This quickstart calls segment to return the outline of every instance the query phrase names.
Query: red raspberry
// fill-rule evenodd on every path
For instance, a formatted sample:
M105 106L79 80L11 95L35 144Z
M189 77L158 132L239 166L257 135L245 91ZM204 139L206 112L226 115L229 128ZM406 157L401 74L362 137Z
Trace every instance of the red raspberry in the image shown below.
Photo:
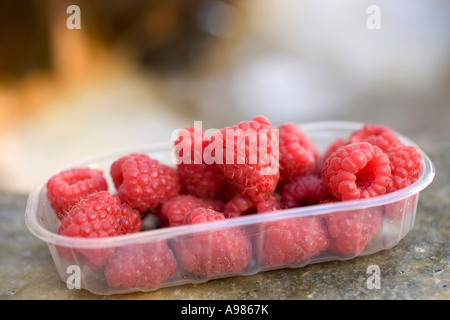
M209 222L214 221L224 220L225 218L222 213L216 211L211 209L201 208L197 208L193 210L192 210L186 215L185 219L184 224L196 224Z
M218 195L217 198L218 199L224 203L226 203L230 201L233 197L239 194L243 194L239 191L239 189L235 184L231 183L227 183Z
M52 207L56 213L59 219L62 219L72 206L91 193L98 191L107 190L107 184L102 171L96 169L84 168L75 168L60 172L49 179L46 186L47 188L47 197Z
M280 161L280 178L289 181L296 176L308 175L313 172L318 158L318 154L315 146L303 133L298 125L294 123L287 123L279 126L279 139Z
M232 227L228 228L211 231L199 232L177 239L175 243L175 249L179 261L186 271L197 275L204 276L228 275L239 272L246 268L250 262L252 257L252 247L251 242L238 227ZM223 214L210 209L198 208L191 211L185 218L185 224L196 224L213 222L225 219Z
M164 283L174 276L177 271L177 263L173 253L169 248L165 240L156 242L119 247L111 258L109 258L105 266L104 274L109 286L117 288L134 289L144 289L155 288Z
M203 156L203 151L210 143L209 139L203 133L200 128L193 127L183 130L183 134L180 133L177 141L175 141L176 150L182 151L178 155L181 161L187 160L188 163L182 162L177 165L177 170L180 180L183 192L189 194L202 198L215 198L226 183L222 173L215 163L209 164L205 163ZM195 161L201 161L198 165ZM188 135L189 139L185 136ZM187 152L187 154L182 153Z
M75 205L71 209L62 220L57 233L64 236L87 238L98 238L115 236L140 231L142 226L139 212L130 208L127 204L121 204L118 197L110 194L106 191L90 194ZM114 252L114 248L108 248L104 249L75 249L75 257L93 268L99 268L103 266L105 262ZM58 252L60 256L67 260L72 261L73 257L71 249L63 247L58 247Z
M160 163L156 160L144 154L131 154L121 158L114 162L111 167L111 175L118 191L118 195L122 202L128 203L130 206L139 211L144 215L148 210L154 210L163 203L179 194L180 188L180 183L175 169Z
M190 211L196 208L200 208L211 209L217 211L223 211L223 205L219 200L205 199L200 198L190 195L180 195L164 203L161 208L161 215L162 219L167 219L169 226L176 226L184 224L185 217Z
M350 143L367 142L371 143L372 145L377 146L384 152L389 152L395 150L401 143L397 135L394 130L385 126L378 125L372 124L367 124L360 129L353 132L349 138Z
M326 227L321 218L317 217L301 217L266 223L262 227L260 236L257 238L256 249L257 258L260 264L265 265L274 265L295 264L304 262L318 255L328 247L328 233Z
M327 158L335 152L338 148L346 145L350 143L346 140L341 138L338 139L337 139L330 145L328 147L323 154L323 159L325 159Z
M379 210L375 208L363 209L365 210L337 212L325 216L325 219L331 239L330 244L329 251L336 254L341 254L345 255L356 254L362 251L370 242L373 236L377 233L381 226L382 222L382 216Z
M242 215L256 213L255 203L247 196L242 194L237 194L225 204L224 211L224 216L227 218L232 218L237 217Z
M264 198L257 203L253 202L247 195L237 194L229 201L225 205L224 212L225 218L232 218L244 215L256 213L261 213L274 211L281 210L281 205L277 198L272 194L267 194Z
M289 208L318 204L322 203L331 197L327 189L324 185L322 179L315 176L297 176L292 182L287 184L283 189L281 196L282 201L284 205Z
M258 214L263 213L276 211L281 210L284 208L278 199L274 194L268 194L265 198L265 199L255 204L256 206L257 212Z
M120 215L117 215L120 217L120 221L121 229L120 234L124 234L137 232L141 230L142 228L142 221L140 213L124 202L120 207L121 211Z
M418 180L421 170L421 163L422 159L421 154L414 146L401 146L394 151L389 153L388 154L390 160L391 174L391 178L385 192L389 193L398 190L405 188L413 183Z
M391 173L388 156L380 150L382 149L365 142L359 143L352 143L337 149L338 150L326 159L322 171L322 176L325 184L329 191L337 198L343 200L349 200L372 197L386 193L386 187L389 182L389 178Z
M331 144L328 147L324 152L321 157L319 157L318 161L317 159L316 166L312 175L317 175L315 176L321 177L321 172L326 158L327 158L335 152L338 148L346 145L350 143L348 141L341 138L338 138Z
M266 118L259 116L250 121L244 121L231 127L223 128L220 132L223 143L223 163L218 166L223 170L225 177L238 187L240 192L249 196L251 200L257 202L263 198L266 194L271 193L276 189L279 177L279 160L278 139L276 133Z

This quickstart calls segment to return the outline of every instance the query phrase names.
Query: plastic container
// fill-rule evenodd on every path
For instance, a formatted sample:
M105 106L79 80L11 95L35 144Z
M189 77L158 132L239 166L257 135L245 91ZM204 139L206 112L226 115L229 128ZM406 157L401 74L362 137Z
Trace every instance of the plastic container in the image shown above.
M252 275L262 271L284 268L297 268L309 264L335 260L344 260L373 253L393 247L413 228L419 193L430 184L434 177L434 167L429 158L418 148L422 154L422 168L420 177L414 184L402 190L374 198L326 204L289 209L270 213L250 215L210 223L149 230L123 236L97 239L73 238L56 235L59 221L49 204L46 195L45 182L29 195L25 217L27 227L37 237L47 243L58 272L63 282L74 285L80 284L82 288L97 294L106 295L139 291L149 291L164 287L193 283L199 283L221 277ZM107 274L115 271L105 267L93 268L86 261L86 257L104 255L111 258L113 255L121 257L138 249L158 259L163 275L156 277L142 273L138 275L129 275L127 283L108 283ZM285 259L278 260L268 259L266 242L287 235L282 231L289 225L313 223L318 221L322 224L327 232L326 244L313 254L304 255L301 247L281 248L277 251L290 250ZM113 184L109 176L110 164L121 156L134 152L145 153L167 164L171 164L172 142L160 144L139 146L101 154L69 164L66 168L85 166L104 170L111 193L115 192ZM368 221L359 223L367 230L375 232L372 236L365 231L361 234L361 248L344 253L336 253L332 230L327 229L326 219L357 219L368 215L380 217L369 221L377 225L364 225ZM321 152L337 138L347 138L351 132L361 127L363 123L345 122L319 122L300 124L302 130L316 145ZM211 246L215 246L226 237L235 239L240 250L226 254L211 250ZM398 135L404 144L418 146L409 139L400 134ZM69 260L62 258L58 248L65 248L65 254L69 253ZM215 260L219 268L205 262ZM239 263L232 263L235 257L239 257ZM192 259L198 259L194 267ZM308 228L302 228L303 232L307 232Z

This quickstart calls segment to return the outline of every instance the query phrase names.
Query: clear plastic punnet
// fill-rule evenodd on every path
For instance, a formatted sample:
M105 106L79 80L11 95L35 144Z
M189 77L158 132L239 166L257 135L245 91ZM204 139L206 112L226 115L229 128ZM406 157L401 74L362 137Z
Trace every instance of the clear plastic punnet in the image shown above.
M419 195L432 181L435 173L433 165L429 158L413 141L398 133L403 144L416 146L422 155L421 173L419 179L413 184L401 190L380 196L358 200L335 202L289 209L261 214L250 214L235 218L194 225L158 228L120 236L104 238L76 238L58 235L57 230L60 222L47 200L46 191L46 181L30 193L25 214L26 225L35 236L47 243L61 280L73 284L74 270L78 271L80 287L96 294L107 295L140 291L150 291L165 287L204 282L213 279L235 276L246 276L269 270L284 268L299 268L309 264L335 260L346 260L392 248L413 228ZM132 153L144 153L165 164L172 165L172 142L132 147L100 154L66 165L65 169L79 167L90 167L102 170L113 195L115 191L109 172L111 164L120 157ZM299 124L304 134L314 142L320 152L338 138L347 138L353 131L362 127L363 123L347 122L317 122ZM358 247L347 250L337 250L333 231L326 223L333 219L345 223L360 221L360 239L352 239L362 244ZM308 230L313 230L318 223L324 228L320 244L316 244L316 250L304 250L301 245L278 248L279 252L290 251L277 259L271 244L284 236L303 239L308 239ZM235 252L216 249L224 239L233 239ZM97 265L90 264L88 257L96 257L98 261L106 261Z

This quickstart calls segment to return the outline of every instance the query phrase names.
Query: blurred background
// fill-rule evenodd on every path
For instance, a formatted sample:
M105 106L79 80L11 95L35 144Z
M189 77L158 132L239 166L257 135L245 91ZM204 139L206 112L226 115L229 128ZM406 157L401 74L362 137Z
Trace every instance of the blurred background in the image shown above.
M330 120L349 120L384 124L412 137L420 144L427 144L423 134L432 132L435 139L449 139L439 128L450 126L450 2L445 0L408 0L386 1L344 0L334 1L312 0L135 0L131 1L109 0L4 0L0 4L0 191L27 193L64 165L85 156L111 149L151 142L168 141L173 130L192 125L194 120L202 120L204 129L231 125L259 114L267 116L275 126L288 121L300 122ZM71 4L80 7L81 29L68 29L66 23L71 14L66 11ZM371 5L379 6L381 29L371 30L366 26L370 15L366 9Z

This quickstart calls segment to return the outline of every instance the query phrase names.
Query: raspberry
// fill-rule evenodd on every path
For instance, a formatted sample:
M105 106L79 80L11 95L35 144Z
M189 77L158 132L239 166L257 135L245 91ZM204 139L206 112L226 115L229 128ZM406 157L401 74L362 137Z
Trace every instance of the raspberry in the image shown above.
M318 159L316 162L316 165L311 175L314 175L318 177L321 177L321 173L325 159L329 157L331 155L340 147L349 144L349 142L348 141L341 138L337 138L334 142L330 144L324 152Z
M183 159L188 157L189 163L182 162L177 165L177 170L180 180L183 192L189 194L202 198L214 198L226 183L222 173L215 163L209 164L205 163L203 159L203 151L210 143L200 128L192 127L185 130L183 135L179 135L178 139L175 143L176 149L187 153L186 155L182 154L179 154ZM182 137L188 134L189 135L189 139ZM196 147L196 141L199 140L199 146ZM201 163L195 163L196 160L201 160ZM199 150L194 150L198 148Z
M391 172L388 156L380 150L382 149L365 142L359 143L352 143L337 149L338 150L326 159L322 171L322 176L325 184L329 191L337 198L343 200L350 200L371 197L384 194L388 183Z
M140 231L142 226L139 212L132 209L126 204L121 204L118 197L110 194L106 191L90 194L75 205L71 209L62 220L57 233L64 236L88 238L98 238L115 236ZM103 266L105 262L114 252L114 248L108 248L104 249L75 249L75 256L88 265L94 268L99 268ZM72 262L73 258L71 249L63 247L58 247L58 251L61 257Z
M402 144L394 130L385 126L378 125L372 124L367 124L360 129L353 132L349 138L350 143L367 142L379 147L383 152L388 152L392 151Z
M255 203L247 196L242 194L237 194L225 204L224 211L224 216L227 218L232 218L237 217L242 215L256 213Z
M244 121L231 127L223 128L220 132L223 142L223 164L218 165L223 171L226 178L236 185L240 192L249 196L252 201L257 202L262 199L266 194L271 193L276 189L279 176L279 159L278 140L275 132L267 119L261 116L259 116L250 121Z
M315 167L318 155L315 145L303 134L299 126L294 123L287 123L279 126L280 170L280 178L289 181L296 176L308 175L312 173Z
M125 203L124 203L120 205L121 212L119 216L120 218L121 232L119 233L123 234L132 233L140 231L142 228L142 221L140 213L127 204Z
M160 163L156 160L144 154L131 154L121 158L114 162L111 167L111 173L115 186L118 191L118 195L122 202L127 203L143 215L149 210L154 210L163 203L179 194L180 188L180 183L175 169Z
M173 253L169 248L165 240L156 242L119 247L111 258L109 258L105 266L104 275L109 285L116 288L137 289L144 289L155 288L164 283L174 276L177 271L177 263Z
M282 201L284 205L289 208L318 204L330 198L331 196L326 188L323 183L322 179L315 176L298 176L291 182L286 185L283 189L281 196Z
M346 145L350 143L348 141L341 138L338 138L340 139L336 139L331 145L330 144L323 154L323 160L327 158L335 152L338 148Z
M195 208L197 209L192 210L186 215L185 219L184 224L196 224L209 222L214 221L224 220L225 218L222 213L216 211L211 209L199 208Z
M257 238L256 251L258 261L263 265L277 265L292 264L304 262L318 255L328 247L328 233L326 227L321 218L317 217L301 217L266 223L262 227L260 236Z
M281 205L277 198L272 194L267 194L263 199L256 203L251 200L247 195L237 194L229 201L225 205L224 210L224 214L226 218L232 218L248 214L269 212L274 211L281 210Z
M256 204L257 213L259 214L262 213L271 212L275 211L282 210L282 205L275 195L271 194L268 194L265 198L265 199L257 203Z
M180 195L164 203L161 208L161 215L162 219L167 219L169 226L176 226L184 224L185 217L190 211L196 208L200 208L211 209L217 211L223 211L223 205L219 200L205 199L200 198L190 195Z
M252 121L256 121L257 122L261 125L267 126L271 126L271 124L269 120L265 117L261 115L257 115L259 116L255 116L252 120Z
M391 172L391 177L388 185L385 191L388 193L399 190L405 188L413 183L418 180L421 170L421 159L422 161L421 153L413 146L401 146L394 151L388 154L390 162Z
M376 208L363 209L365 210L337 212L325 216L325 219L331 239L330 244L329 251L336 254L342 254L346 255L359 253L369 244L373 236L380 229L382 222L382 216Z
M227 183L221 191L217 196L217 200L218 199L224 203L226 203L230 201L233 197L239 194L243 194L239 191L239 189L235 184L231 183Z
M183 237L177 238L175 244L175 249L179 261L186 271L201 276L213 276L226 274L237 273L246 268L250 262L252 257L252 247L251 242L238 227L229 227L229 228L210 231L199 232ZM210 209L198 208L191 211L185 218L185 224L193 224L208 223L214 221L224 220L225 218L223 214Z
M49 179L46 186L47 188L47 197L52 207L56 213L59 219L62 219L72 206L91 193L98 191L107 190L107 183L103 176L103 172L97 169L83 168L75 168L60 172Z

